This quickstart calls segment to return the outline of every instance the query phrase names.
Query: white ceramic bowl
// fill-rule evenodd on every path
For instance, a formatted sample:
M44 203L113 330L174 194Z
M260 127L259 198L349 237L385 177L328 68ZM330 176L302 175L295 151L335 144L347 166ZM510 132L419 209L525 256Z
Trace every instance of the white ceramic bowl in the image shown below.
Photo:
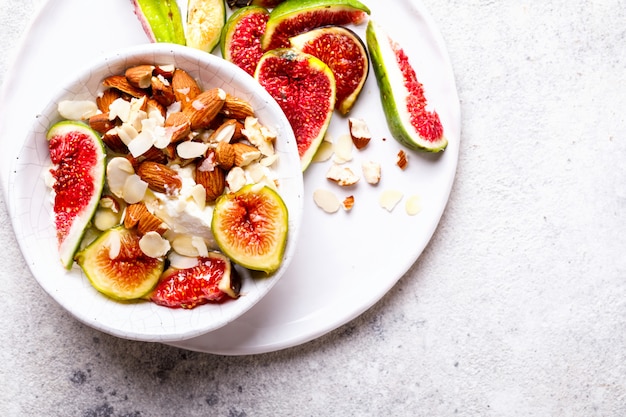
M242 70L218 57L183 46L156 43L133 47L116 52L77 72L70 82L59 89L59 93L39 115L25 134L25 141L11 173L10 200L13 226L24 257L35 278L48 294L81 322L112 335L135 340L168 342L183 340L203 334L224 326L248 310L271 290L284 273L293 257L302 213L303 183L295 139L287 120L277 104L257 82ZM126 68L143 63L171 64L184 69L200 82L201 88L219 87L251 103L261 123L276 130L278 134L276 149L279 155L276 171L280 193L289 210L289 235L283 263L279 270L267 278L254 278L244 273L240 298L220 304L206 304L190 310L162 307L150 302L121 303L106 297L94 289L78 266L67 272L59 262L52 216L50 193L44 182L44 172L51 168L45 135L51 125L61 119L57 111L57 102L66 99L94 99L102 89L101 82L106 76L123 73Z

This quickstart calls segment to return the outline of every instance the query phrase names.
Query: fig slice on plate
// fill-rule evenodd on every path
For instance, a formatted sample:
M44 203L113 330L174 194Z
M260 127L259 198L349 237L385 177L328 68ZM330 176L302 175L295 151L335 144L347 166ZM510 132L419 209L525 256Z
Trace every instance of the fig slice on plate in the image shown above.
M311 30L291 38L290 43L292 47L315 56L327 64L334 74L336 85L336 103L335 107L341 114L346 115L353 106L365 83L369 69L369 57L365 45L359 36L350 29L339 26L326 26Z
M102 293L116 300L131 300L141 298L150 292L158 282L164 268L164 257L153 258L144 254L140 247L140 234L133 229L126 229L122 225L103 232L98 238L85 248L76 254L76 260L94 287Z
M289 38L320 26L333 25L361 24L370 13L369 8L357 0L288 0L281 3L271 11L265 33L261 40L262 49L266 51L272 49L289 46Z
M245 186L236 192L224 194L215 203L211 227L220 250L234 262L248 269L265 272L269 274L277 270L281 265L287 239L288 227L288 212L283 200L277 192L267 186L256 184L251 184Z
M188 0L185 30L185 34L187 46L207 52L212 52L219 42L221 33L226 21L226 9L224 0Z
M328 128L335 105L336 95L336 85L334 76L330 68L323 62L312 55L290 48L278 48L264 53L257 66L255 73L255 78L270 94L277 102L285 114L294 132L296 140L301 163L302 171L306 170L320 145Z
M195 258L188 258L184 261L185 265L170 266L162 275L157 285L147 298L159 305L172 308L181 308L190 309L211 302L221 302L230 298L238 298L241 285L240 278L232 266L229 258L219 252L209 252L208 255Z
M144 31L151 42L161 42L174 43L184 45L186 44L183 22L179 7L175 0L131 0L135 14L140 22Z
M53 125L47 133L48 146L51 160L53 166L50 171L54 196L53 211L60 260L65 268L71 268L74 256L80 244L86 228L94 214L98 206L104 185L106 167L104 146L99 134L83 123L71 121L63 121Z
M444 150L448 144L438 113L430 109L424 93L424 89L409 61L408 57L398 43L391 39L380 25L370 19L366 31L366 40L379 89L383 108L390 131L395 139L408 148L431 152L439 152Z
M263 53L261 46L260 41L265 29L269 16L268 10L263 7L251 5L239 9L232 14L227 21L221 35L221 52L224 59L237 65L251 75L254 75L255 68Z

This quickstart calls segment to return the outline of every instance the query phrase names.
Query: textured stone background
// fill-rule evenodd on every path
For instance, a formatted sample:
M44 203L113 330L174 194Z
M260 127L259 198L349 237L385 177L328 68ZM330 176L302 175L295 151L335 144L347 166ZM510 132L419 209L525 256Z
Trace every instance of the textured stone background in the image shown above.
M255 416L260 415L565 416L626 416L626 65L626 3L622 0L492 1L424 1L446 41L455 71L462 108L463 132L456 183L440 225L427 249L406 275L379 303L354 321L308 344L278 352L254 356L232 357L195 353L159 344L131 342L102 334L75 321L44 294L30 275L15 242L4 201L0 194L0 279L0 414L7 416ZM15 46L39 1L0 0L0 78L7 72Z

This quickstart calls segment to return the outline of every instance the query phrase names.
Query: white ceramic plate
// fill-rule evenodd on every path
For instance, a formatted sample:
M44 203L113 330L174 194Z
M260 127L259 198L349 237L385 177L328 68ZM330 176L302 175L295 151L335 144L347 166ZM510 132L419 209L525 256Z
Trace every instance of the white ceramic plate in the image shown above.
M9 176L9 195L13 226L24 257L37 281L56 301L82 322L107 333L134 340L168 342L184 340L219 328L232 321L248 310L270 291L284 274L294 255L302 212L302 185L301 167L294 136L287 120L275 101L249 75L218 57L177 45L149 44L125 48L101 59L80 70L75 80L61 89L41 112L26 137ZM275 149L279 159L273 167L279 189L289 213L289 228L288 241L281 267L269 277L253 278L242 269L241 298L218 304L209 303L190 310L166 308L149 302L117 302L97 292L77 265L68 271L63 268L59 259L53 222L50 191L44 182L44 174L51 166L45 132L56 122L62 120L57 111L58 103L63 100L93 100L102 89L102 80L111 75L123 74L127 68L141 64L164 65L171 64L188 72L205 89L218 87L250 103L262 124L276 130L277 136Z
M220 329L195 338L171 344L188 349L230 355L262 353L299 345L322 335L352 320L377 302L405 273L417 259L431 238L443 213L454 179L458 157L460 136L460 111L454 76L443 40L424 6L417 0L397 0L392 6L381 0L365 0L372 12L371 17L381 24L404 48L424 85L428 100L440 115L449 143L445 152L437 156L409 152L409 166L404 172L395 166L395 158L400 146L391 138L384 119L377 86L372 71L352 115L366 120L374 138L364 152L356 153L352 164L357 170L361 159L379 160L383 167L383 178L378 186L372 187L362 181L354 189L342 190L328 183L324 176L329 163L314 164L307 170L304 180L304 211L299 243L295 256L286 274L267 296L241 317ZM40 76L43 67L52 78L65 79L67 71L103 53L122 46L145 43L146 39L126 0L95 1L87 9L81 0L49 0L28 32L11 71L7 76L0 102L0 166L5 193L16 186L9 183L8 170L19 151L27 128L55 91L46 78ZM318 209L312 201L312 191L321 187L333 190L340 196L354 194L356 202L352 211L329 215ZM417 216L407 216L402 201L391 214L378 206L378 196L385 189L398 189L408 196L416 194L420 196L423 208ZM329 130L334 138L347 132L347 119L336 116ZM97 29L114 21L116 30L107 32ZM354 28L359 35L365 33L363 26Z

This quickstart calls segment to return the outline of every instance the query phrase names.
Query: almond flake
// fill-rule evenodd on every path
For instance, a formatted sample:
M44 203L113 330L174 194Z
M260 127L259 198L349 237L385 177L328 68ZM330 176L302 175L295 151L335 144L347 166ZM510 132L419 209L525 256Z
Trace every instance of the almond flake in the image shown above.
M318 189L314 191L313 196L314 201L319 208L328 213L334 213L339 210L341 206L341 202L334 193L328 190L322 189Z
M347 162L352 160L352 156L353 144L351 136L349 134L345 134L339 136L333 144L334 157L333 158L334 161L339 164Z
M380 195L379 202L380 206L390 212L391 212L400 201L403 197L403 192L396 190L386 190Z
M184 141L179 144L176 149L179 156L184 159L194 159L203 155L208 150L209 144L200 142Z
M169 241L166 239L162 238L160 234L154 231L150 231L145 234L140 238L139 242L139 246L143 253L147 256L154 258L159 258L165 256L171 248Z
M312 162L324 162L330 159L333 154L333 145L331 141L324 140L320 145L313 158Z
M405 209L407 213L407 214L412 216L418 214L422 209L421 199L420 196L416 195L410 195L412 196L408 197L405 203Z
M134 204L139 202L143 199L148 188L148 183L144 181L136 174L131 174L126 180L123 187L122 198L129 204Z
M59 102L57 108L59 113L63 118L71 120L86 120L99 113L99 110L96 103L90 100L66 100Z

